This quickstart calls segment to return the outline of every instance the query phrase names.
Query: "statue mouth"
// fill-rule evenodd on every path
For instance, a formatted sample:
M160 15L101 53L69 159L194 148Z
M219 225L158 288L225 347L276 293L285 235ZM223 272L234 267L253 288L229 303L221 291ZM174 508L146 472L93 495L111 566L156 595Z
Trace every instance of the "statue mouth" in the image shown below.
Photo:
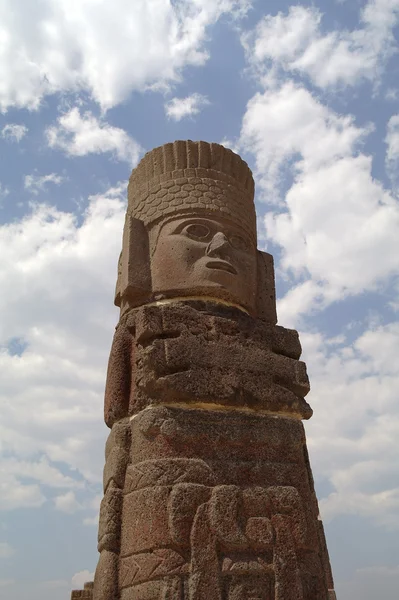
M211 269L222 270L230 273L234 275L238 275L236 270L229 262L222 260L213 260L206 263L206 267Z

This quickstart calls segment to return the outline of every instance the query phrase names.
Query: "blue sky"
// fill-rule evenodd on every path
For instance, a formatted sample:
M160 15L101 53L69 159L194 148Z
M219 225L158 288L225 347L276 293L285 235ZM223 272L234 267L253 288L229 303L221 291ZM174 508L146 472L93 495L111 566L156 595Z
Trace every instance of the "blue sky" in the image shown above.
M279 323L299 330L312 387L309 398L315 414L305 427L339 600L396 600L399 581L399 464L397 448L399 433L399 206L398 202L399 132L399 0L352 0L303 2L247 0L0 0L0 403L0 585L7 600L67 600L71 589L89 578L96 565L96 529L106 428L101 419L106 365L117 314L113 298L129 174L146 150L175 139L200 139L225 143L245 158L255 174L259 246L275 254Z

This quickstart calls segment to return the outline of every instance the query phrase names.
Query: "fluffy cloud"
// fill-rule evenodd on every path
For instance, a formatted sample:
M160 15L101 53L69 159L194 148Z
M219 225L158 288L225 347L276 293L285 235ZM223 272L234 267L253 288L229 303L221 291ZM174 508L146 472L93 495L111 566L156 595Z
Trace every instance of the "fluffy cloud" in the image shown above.
M29 129L24 125L18 124L6 124L1 131L1 136L6 139L10 141L16 142L20 142L23 137L25 136Z
M76 499L74 492L70 491L64 494L54 497L54 503L57 510L70 514L74 513L82 508L81 504Z
M278 187L286 173L283 168L294 160L296 171L315 170L338 159L349 156L360 146L370 128L360 128L355 125L352 117L337 115L313 96L306 88L290 81L269 89L263 93L259 92L249 101L243 120L241 135L241 144L255 156L258 179L267 194L267 201L278 191Z
M397 403L397 390L399 383L399 364L396 349L399 343L399 324L395 322L386 325L369 328L350 344L341 339L330 340L324 335L303 332L301 336L305 359L309 367L312 389L309 399L317 416L307 426L312 465L317 473L322 473L333 486L333 491L321 500L320 507L323 519L328 520L340 514L358 515L371 519L378 524L389 529L399 529L399 467L397 459L397 440L399 433L399 409Z
M42 506L48 495L48 488L64 488L66 492L57 499L59 507L70 506L71 492L84 482L99 483L103 459L103 445L106 431L102 423L102 400L108 354L118 312L112 307L118 254L120 250L125 207L125 184L102 195L91 197L88 209L80 222L71 214L38 204L21 220L0 227L1 252L0 286L12 291L12 303L3 294L0 300L1 323L0 334L0 356L2 419L0 427L1 449L4 457L0 463L2 473L1 508L12 509L24 506ZM64 463L62 473L57 464Z
M14 510L22 508L37 508L43 505L46 500L38 484L26 484L12 475L2 473L2 477L0 485L0 510ZM0 461L0 474L2 471L2 466Z
M198 93L195 93L184 98L174 98L165 104L165 111L168 118L178 121L186 117L195 115L199 113L203 107L209 104L208 98Z
M265 61L270 61L287 71L295 71L310 77L313 83L322 88L337 85L355 85L364 78L375 82L387 60L397 51L393 29L397 23L399 12L399 0L369 0L361 13L362 27L351 31L342 29L323 34L322 29L322 15L315 7L291 6L286 14L281 12L274 16L268 15L259 23L254 31L242 37L253 64L262 69Z
M181 70L188 65L201 65L208 59L205 45L207 29L225 13L235 16L244 14L249 6L248 0L179 0L173 3L168 0L116 0L110 4L104 1L96 2L94 11L91 0L45 0L34 4L27 2L16 6L14 0L4 0L0 7L0 37L2 41L0 53L0 79L2 83L0 94L0 111L12 106L38 108L45 94L63 91L86 91L105 109L112 107L126 99L132 90L143 90L152 87L164 87L179 79Z
M24 179L24 185L25 189L29 190L32 194L37 195L46 188L47 184L61 185L65 181L65 177L58 175L55 172L50 174L41 176L37 174L26 175Z
M57 121L57 125L47 128L46 133L49 146L53 148L59 148L71 156L83 156L89 154L97 154L109 152L118 160L127 162L133 166L137 162L141 149L138 143L134 140L122 129L112 126L101 119L97 119L91 112L86 112L81 116L79 109L75 107L60 116Z
M240 141L241 147L255 155L257 176L263 200L277 206L273 211L269 209L265 216L266 238L283 249L279 269L292 277L296 284L280 302L279 314L285 324L295 324L298 314L324 307L349 295L375 289L391 275L399 272L399 258L397 236L399 224L399 207L397 202L372 175L372 159L359 151L371 127L357 127L351 116L340 116L323 104L306 89L298 84L289 81L258 93L249 101L243 121Z
M82 487L82 484L71 477L63 474L56 468L49 464L48 460L43 457L38 461L31 462L18 460L12 457L3 459L1 463L1 468L3 476L8 476L20 478L27 478L32 479L44 485L54 488L77 488Z
M94 573L91 572L87 570L83 570L73 575L71 583L72 583L73 590L74 589L82 589L84 585L84 583L92 581L94 577Z

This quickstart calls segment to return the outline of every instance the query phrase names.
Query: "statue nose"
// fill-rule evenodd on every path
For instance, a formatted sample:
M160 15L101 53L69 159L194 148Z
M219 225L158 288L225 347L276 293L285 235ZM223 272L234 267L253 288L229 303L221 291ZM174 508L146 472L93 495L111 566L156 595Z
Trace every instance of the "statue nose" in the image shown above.
M210 256L217 254L221 250L228 246L229 242L226 236L221 232L217 232L212 239L208 245L206 249L206 254Z

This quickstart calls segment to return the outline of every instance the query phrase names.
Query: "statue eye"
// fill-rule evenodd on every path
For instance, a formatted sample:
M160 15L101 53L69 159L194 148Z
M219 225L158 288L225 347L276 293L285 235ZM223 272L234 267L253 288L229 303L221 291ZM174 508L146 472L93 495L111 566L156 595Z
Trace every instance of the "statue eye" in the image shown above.
M242 237L238 235L232 235L229 239L230 243L232 247L238 250L244 251L248 251L250 247L248 242Z
M189 237L195 239L204 241L209 237L210 233L210 229L206 225L197 223L192 223L185 228L184 231Z

